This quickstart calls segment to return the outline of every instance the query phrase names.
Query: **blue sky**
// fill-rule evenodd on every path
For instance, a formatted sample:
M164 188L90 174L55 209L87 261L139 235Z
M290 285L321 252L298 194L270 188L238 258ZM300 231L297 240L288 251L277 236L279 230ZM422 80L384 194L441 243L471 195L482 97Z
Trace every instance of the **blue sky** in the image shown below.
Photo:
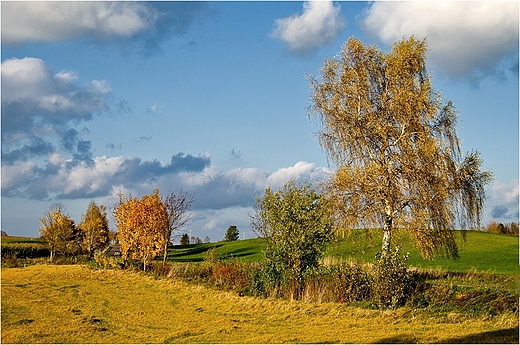
M306 117L310 97L308 73L317 75L325 59L333 57L351 35L387 51L393 42L411 34L429 39L428 67L436 89L447 99L452 100L460 112L459 136L465 151L476 149L481 151L485 169L493 172L496 180L488 186L484 224L494 219L504 222L518 221L518 179L519 175L518 110L518 2L315 2L54 2L1 2L2 52L2 230L11 235L37 236L39 219L52 204L61 202L75 221L79 222L91 199L112 209L120 192L140 196L158 188L164 193L182 188L194 195L193 218L185 230L201 238L222 239L227 228L235 224L246 237L252 236L248 216L252 212L253 198L269 186L277 188L290 179L320 180L331 170L314 134L320 128Z

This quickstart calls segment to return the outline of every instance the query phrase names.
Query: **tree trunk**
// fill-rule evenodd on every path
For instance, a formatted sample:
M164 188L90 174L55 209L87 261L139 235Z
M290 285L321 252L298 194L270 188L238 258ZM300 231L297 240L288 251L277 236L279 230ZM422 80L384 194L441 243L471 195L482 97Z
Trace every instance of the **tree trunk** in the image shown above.
M383 230L382 251L382 256L385 256L390 253L391 240L392 224L392 219L391 215L386 214L388 215L385 215L385 220Z
M166 260L167 256L167 253L168 243L167 241L164 248L163 259L163 268L165 265Z

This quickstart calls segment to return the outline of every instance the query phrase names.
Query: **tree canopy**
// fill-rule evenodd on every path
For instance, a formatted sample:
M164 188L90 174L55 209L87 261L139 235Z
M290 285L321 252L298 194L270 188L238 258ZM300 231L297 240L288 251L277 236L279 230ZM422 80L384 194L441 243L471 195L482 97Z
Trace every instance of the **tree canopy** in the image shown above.
M422 256L429 258L444 253L455 259L459 254L453 231L456 227L471 228L479 226L485 195L484 186L492 180L492 173L480 171L482 162L478 150L462 154L457 133L457 112L452 102L444 100L439 92L434 90L426 66L427 41L412 37L395 43L388 54L373 46L366 46L358 39L350 38L336 57L325 61L318 77L311 76L310 83L313 103L310 107L310 116L318 119L321 124L319 135L320 144L337 170L329 182L329 191L335 207L338 223L345 229L362 226L383 228L383 255L389 252L393 229L406 229L413 234Z
M306 270L317 266L320 257L332 238L332 220L330 216L330 202L324 195L319 193L308 183L298 185L296 181L292 180L285 184L281 190L273 192L270 187L266 189L263 198L256 198L256 213L251 216L253 230L267 241L265 252L267 262L275 281L280 282L286 272L290 274L290 279L294 279L298 287L303 287L303 275Z
M143 269L146 270L147 265L160 253L164 250L165 230L169 225L167 209L165 205L159 196L159 190L155 189L151 195L144 195L140 200L132 197L128 198L122 194L119 195L119 203L114 210L114 216L118 230L118 238L121 244L121 251L123 259L129 257L139 260L143 263Z
M77 254L80 250L81 235L75 225L75 222L65 213L64 208L61 204L51 207L40 220L41 224L39 230L42 239L46 241L50 251L50 261L52 261L57 253L66 255L69 254Z
M100 249L104 249L109 242L109 228L106 210L105 206L101 205L99 206L92 200L89 204L85 214L83 216L78 228L82 233L82 244L84 249L88 252L90 257L92 257L94 250Z
M236 226L232 225L227 230L224 239L224 241L230 242L231 241L237 241L239 238L239 231Z

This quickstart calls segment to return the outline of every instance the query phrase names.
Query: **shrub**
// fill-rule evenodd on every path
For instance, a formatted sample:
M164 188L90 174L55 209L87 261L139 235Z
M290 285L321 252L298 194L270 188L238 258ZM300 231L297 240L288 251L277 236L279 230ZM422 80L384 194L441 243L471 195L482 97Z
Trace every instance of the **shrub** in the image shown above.
M373 268L373 280L371 286L371 292L373 301L377 303L380 308L395 308L404 305L413 292L414 288L414 280L408 270L407 264L408 254L401 258L399 248L390 252L386 255L377 258Z
M338 264L333 266L323 267L313 270L308 271L305 277L305 285L303 299L310 302L340 302L340 303L361 301L370 298L370 286L371 280L369 274L365 271L357 264Z
M121 257L109 256L105 255L103 252L96 252L94 255L94 261L97 266L101 268L108 269L119 269L124 267L124 262L122 258Z

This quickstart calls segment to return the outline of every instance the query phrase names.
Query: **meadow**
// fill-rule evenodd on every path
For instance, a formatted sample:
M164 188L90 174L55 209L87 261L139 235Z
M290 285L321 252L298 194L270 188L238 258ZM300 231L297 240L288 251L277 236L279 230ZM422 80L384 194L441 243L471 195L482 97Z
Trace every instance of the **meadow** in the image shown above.
M518 343L518 315L505 313L494 317L489 316L471 317L462 313L432 313L406 308L394 310L376 310L338 303L311 303L268 298L241 297L236 294L174 279L156 279L143 273L118 270L96 270L80 265L36 265L23 268L2 269L2 343L397 343L469 343L473 342Z
M346 303L297 301L288 299L244 296L234 291L195 280L119 269L100 269L90 265L50 265L25 261L27 267L2 268L1 313L1 343L518 343L518 304L520 273L518 262L518 237L469 231L465 242L461 241L460 259L456 261L441 259L431 261L421 260L407 236L399 235L405 253L410 252L410 265L427 276L431 288L426 292L430 305L421 305L424 295L397 309L380 309L367 302ZM262 259L263 239L252 239L240 241L202 244L171 247L168 256L173 269L189 265L202 266L210 259L227 265L254 263ZM323 262L372 262L381 245L376 232L360 231L331 245Z
M405 233L396 233L395 238L395 243L399 243L402 247L401 252L411 254L408 263L411 267L426 269L432 269L453 272L485 272L499 274L520 274L519 257L519 238L514 236L476 231L467 231L464 240L461 233L458 237L460 257L457 261L441 257L431 260L426 260L421 257L411 240ZM229 242L209 243L170 247L168 258L174 262L201 262L209 249L214 248L218 256L225 259L232 258L245 262L255 262L261 260L263 256L264 242L262 238ZM347 262L352 261L373 262L376 255L381 248L381 236L377 230L357 230L331 244L324 259Z

